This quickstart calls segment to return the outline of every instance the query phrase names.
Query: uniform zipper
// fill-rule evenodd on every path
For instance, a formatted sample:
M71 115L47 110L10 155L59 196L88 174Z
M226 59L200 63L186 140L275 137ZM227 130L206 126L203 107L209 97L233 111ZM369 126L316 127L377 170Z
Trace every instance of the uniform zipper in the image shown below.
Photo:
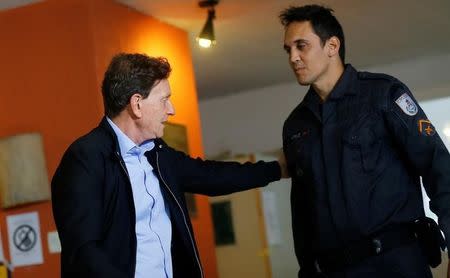
M160 153L156 152L157 157L156 159L157 167L159 175L165 186L170 193L177 204L181 212L182 212L184 223L188 232L190 239L194 252L198 267L199 267L200 273L202 278L204 277L203 271L200 262L196 247L191 233L186 220L186 216L181 206L173 193L165 181L161 173L159 165L159 154Z

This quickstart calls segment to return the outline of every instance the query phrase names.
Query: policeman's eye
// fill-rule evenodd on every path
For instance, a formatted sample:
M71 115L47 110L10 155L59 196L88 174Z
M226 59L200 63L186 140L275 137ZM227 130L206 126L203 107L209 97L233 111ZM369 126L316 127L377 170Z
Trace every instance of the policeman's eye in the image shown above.
M296 44L297 49L301 50L301 51L305 49L307 46L308 45L304 42L300 42Z
M284 46L284 51L288 54L290 54L290 47L286 46Z

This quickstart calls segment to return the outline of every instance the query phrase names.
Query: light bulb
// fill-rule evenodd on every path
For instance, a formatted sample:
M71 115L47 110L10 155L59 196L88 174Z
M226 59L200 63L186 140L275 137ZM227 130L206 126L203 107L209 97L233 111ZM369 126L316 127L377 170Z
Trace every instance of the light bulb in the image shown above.
M204 48L208 48L211 47L212 43L212 41L208 39L199 38L198 40L198 44L202 47Z

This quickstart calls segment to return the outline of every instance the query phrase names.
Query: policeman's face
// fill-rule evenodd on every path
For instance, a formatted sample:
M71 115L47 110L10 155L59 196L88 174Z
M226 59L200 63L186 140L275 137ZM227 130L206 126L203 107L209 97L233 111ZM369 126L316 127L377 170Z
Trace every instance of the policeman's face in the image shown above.
M169 116L175 115L175 111L170 99L171 91L169 83L167 79L159 81L156 86L152 88L147 98L141 100L139 108L141 110L142 116L139 121L140 129L144 138L147 139L159 138L163 136L164 130L164 123L168 120Z
M320 38L315 33L309 21L305 21L301 22L293 22L288 25L285 30L284 47L289 56L289 63L300 85L310 85L315 84L324 78L327 71L330 60L330 58L326 50L326 43L322 46Z

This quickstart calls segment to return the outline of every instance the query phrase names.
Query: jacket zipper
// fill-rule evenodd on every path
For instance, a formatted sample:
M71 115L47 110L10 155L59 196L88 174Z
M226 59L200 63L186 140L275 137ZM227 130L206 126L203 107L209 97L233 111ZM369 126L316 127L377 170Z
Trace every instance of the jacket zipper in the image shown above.
M117 152L116 151L116 155L119 160L119 162L121 166L121 167L124 171L128 178L131 184L131 180L127 170L126 169L126 168L122 159L121 158L120 154Z
M202 278L204 277L203 271L200 262L196 247L191 233L189 227L188 227L185 214L181 206L173 193L165 181L161 173L159 165L159 154L160 153L156 152L157 157L156 159L159 176L160 176L163 183L172 196L179 208L182 213L185 226L188 232L190 239L194 252L198 267L199 267L200 273Z
M129 184L130 182L130 188L131 186L131 179L127 170L125 164L120 155L119 152L117 152L115 153L117 157L119 160L119 164L120 164L122 169L128 178ZM135 261L133 269L134 268L133 274L134 273L136 272L136 263Z

